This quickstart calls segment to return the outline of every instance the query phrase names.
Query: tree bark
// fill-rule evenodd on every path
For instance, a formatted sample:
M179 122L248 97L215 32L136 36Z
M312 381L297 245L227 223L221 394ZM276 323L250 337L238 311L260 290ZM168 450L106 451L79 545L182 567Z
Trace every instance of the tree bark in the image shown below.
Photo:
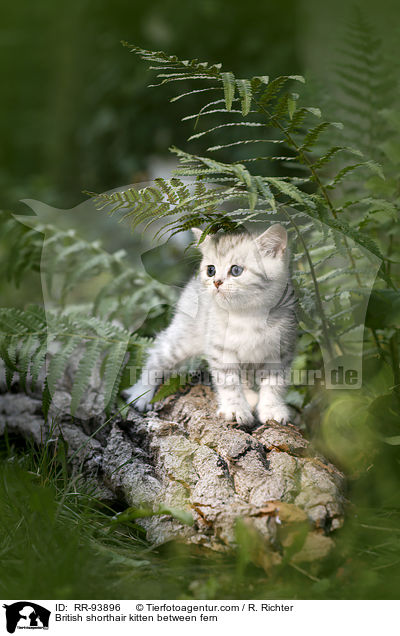
M0 435L6 430L34 440L35 444L54 443L61 433L67 443L70 462L87 480L96 485L98 498L136 508L147 506L157 514L134 520L146 530L148 541L158 544L174 539L222 551L234 549L239 532L246 532L257 545L261 545L270 562L278 562L287 548L292 547L293 561L311 561L327 554L334 544L330 534L342 525L345 505L344 478L338 469L313 450L298 428L292 425L283 426L272 421L248 433L217 417L214 395L209 387L198 385L183 393L166 398L156 411L143 415L130 408L124 417L117 415L107 419L102 408L101 391L93 385L88 391L75 419L68 414L70 395L66 386L56 392L47 422L43 417L40 394L25 395L14 385L11 391L0 394ZM193 519L191 526L182 521L182 512ZM296 539L300 547L293 549Z

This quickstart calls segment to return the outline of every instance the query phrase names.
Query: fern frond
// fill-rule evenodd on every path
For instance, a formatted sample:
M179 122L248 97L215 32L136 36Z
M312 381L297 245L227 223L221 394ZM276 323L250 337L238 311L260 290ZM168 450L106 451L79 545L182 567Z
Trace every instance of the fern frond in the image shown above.
M92 372L104 360L105 375L104 384L105 399L111 409L118 393L123 367L122 349L133 351L139 359L149 340L131 335L129 331L107 321L115 316L120 320L123 316L129 329L133 315L143 314L142 322L146 317L150 295L153 303L170 303L176 293L142 272L138 272L126 264L126 253L121 249L111 255L103 249L99 241L90 243L79 238L75 231L64 231L38 222L34 230L28 230L14 219L10 218L5 220L10 244L26 248L26 253L33 253L39 246L36 263L29 263L29 267L36 267L38 262L50 283L57 274L57 286L67 290L72 281L77 284L99 274L107 275L106 284L98 290L98 302L92 309L103 317L89 317L92 307L89 303L84 309L78 306L73 310L67 306L59 312L53 311L45 312L41 306L30 306L25 310L6 308L0 309L0 358L4 361L7 382L10 387L15 375L25 390L36 385L39 378L44 378L43 403L47 410L59 382L68 368L70 373L74 355L80 355L78 371L73 379L72 398L72 408L75 413ZM180 198L186 198L190 193L186 185L176 180L171 180ZM113 316L105 316L107 299L111 299ZM204 185L199 183L196 192L206 197L207 191ZM155 188L153 193L147 194L153 201L156 196L163 199L159 189ZM126 300L132 297L136 303L130 306L131 314L122 311L130 305ZM113 294L112 289L115 279L118 283L118 294ZM129 193L126 200L131 201L135 198ZM51 360L46 370L48 356ZM59 276L64 276L64 283Z
M282 178L272 177L264 177L264 180L274 187L277 191L283 194L288 196L293 202L311 208L316 208L316 203L312 196L306 194L292 183L286 179Z
M230 72L221 73L221 77L223 86L224 93L224 97L227 111L230 111L232 107L232 103L235 95L236 84L234 75Z
M305 152L309 152L316 143L323 132L330 126L334 126L341 129L344 128L342 124L338 122L323 122L308 131L298 152L300 153Z
M147 50L137 46L131 45L126 42L121 42L124 46L129 47L131 51L138 55L144 60L148 62L156 62L162 65L162 69L178 69L182 72L192 73L196 72L202 75L205 75L213 77L220 74L221 64L209 64L206 62L200 62L196 59L190 60L181 60L176 56L168 55L161 51L156 52Z
M41 371L45 363L48 350L49 346L54 338L52 334L49 337L47 334L39 337L39 345L35 351L34 351L30 361L30 371L32 386L34 389L37 385L37 382Z
M354 164L348 165L339 171L331 181L326 184L327 188L331 189L335 188L338 184L342 182L344 178L354 171L359 168L366 168L382 177L383 175L381 168L376 162L372 161L364 161Z
M241 140L225 144L214 146L207 148L207 151L214 152L219 150L241 145L244 145L256 143L262 143L283 144L285 141L278 139L244 139L246 140Z
M219 109L206 110L201 109L198 113L186 116L182 118L182 121L186 121L194 119L196 119L196 123L197 125L197 120L201 117L218 113L235 113L240 114L243 112L240 110L236 110L232 109L229 111L226 109L221 108Z
M72 415L75 415L78 406L89 385L91 376L102 351L101 342L96 339L88 343L80 360L71 394L71 403L70 407Z
M343 152L348 152L351 154L358 156L362 156L362 153L356 149L344 146L333 146L323 155L316 161L312 164L313 170L319 170L330 162L338 153Z
M118 394L120 381L123 369L123 365L129 342L129 335L127 339L116 344L111 348L107 356L104 371L104 379L105 383L104 394L104 402L106 406L113 405Z
M11 386L15 374L18 370L17 363L17 353L19 344L19 340L14 336L9 336L8 334L5 336L0 333L0 356L4 361L5 365L6 377L6 383L8 390Z
M238 80L232 72L221 72L221 66L179 59L160 52L151 52L135 49L145 60L155 62L161 82L212 80L212 86L199 89L199 94L208 90L218 91L214 100L200 106L196 114L187 116L184 120L195 120L197 126L207 121L203 116L210 115L213 124L207 129L197 130L189 139L202 143L206 135L217 137L206 150L194 155L173 148L179 159L178 177L198 177L197 184L191 184L189 193L180 185L170 182L157 185L170 206L159 210L153 200L146 208L143 192L136 196L135 203L129 202L121 209L127 214L132 213L135 223L151 223L153 217L161 220L162 230L173 234L194 227L202 227L203 235L253 221L279 211L287 214L287 223L302 245L294 255L301 262L302 251L307 257L306 270L299 273L303 314L321 314L317 328L327 344L336 331L341 331L340 320L344 321L346 313L336 307L325 317L321 299L332 293L333 278L328 270L332 255L336 250L344 262L336 276L341 282L351 275L358 282L357 263L354 256L356 248L370 250L378 259L382 257L378 245L360 230L360 217L352 218L350 213L367 207L371 217L376 205L355 201L351 210L336 193L346 177L358 169L369 169L381 175L378 164L364 159L356 144L344 143L334 128L339 129L339 124L325 119L315 125L313 117L322 118L319 109L303 105L299 94L291 92L292 81L305 82L301 76L283 76L270 80L265 76ZM296 176L262 176L252 173L259 160L278 161L297 170ZM347 87L358 73L358 66L365 64L368 47L364 41L360 59L354 58L353 68L343 68L341 80ZM242 156L242 147L250 154L253 145L264 142L284 145L281 153L265 152L263 157ZM231 148L236 152L233 160L224 162L211 159L208 153L220 151L226 155ZM262 133L251 138L250 128L269 128L275 138L262 140ZM368 110L361 103L357 115L362 127ZM328 129L338 137L328 147L324 139ZM210 194L206 182L218 185L218 192ZM246 139L239 140L241 126L249 131ZM223 211L227 203L234 211L230 214ZM124 196L113 202L120 209ZM348 159L348 154L360 157L356 162ZM327 250L323 252L320 245L325 241ZM177 96L193 95L193 90ZM225 135L218 144L219 133ZM241 112L235 107L240 100ZM354 41L362 41L357 34ZM339 301L332 295L332 303ZM361 94L356 85L355 93ZM286 208L292 204L296 209ZM337 195L332 198L331 190Z
M321 110L317 108L307 107L296 108L296 111L291 118L290 124L286 127L285 132L292 133L300 129L304 123L307 117L311 114L316 117L321 118Z
M202 137L207 134L209 134L221 129L236 127L259 128L261 127L266 128L270 126L264 123L256 122L228 122L230 123L222 124L218 125L206 130L196 134L190 136L188 141Z
M190 96L194 94L208 92L217 90L218 91L221 89L218 87L209 87L207 88L197 89L186 92L176 96L170 99L171 103L179 100L183 98L184 97Z
M266 108L269 104L282 89L287 82L291 80L298 81L304 83L305 79L301 76L295 75L290 76L281 76L276 78L269 83L267 87L258 98L257 101L259 108Z
M242 79L237 79L236 83L241 100L242 106L242 114L244 118L250 111L251 104L252 98L252 86L250 80Z
M52 356L49 364L49 368L47 378L48 387L52 395L56 389L56 385L62 376L69 360L73 352L78 348L82 341L82 337L77 335L69 338L64 337L60 339L60 348L56 355Z

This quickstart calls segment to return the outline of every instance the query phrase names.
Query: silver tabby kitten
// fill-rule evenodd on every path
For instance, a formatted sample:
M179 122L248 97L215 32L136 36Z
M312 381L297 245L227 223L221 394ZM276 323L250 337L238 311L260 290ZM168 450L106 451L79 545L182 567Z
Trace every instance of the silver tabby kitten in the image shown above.
M280 370L289 368L293 355L296 334L295 299L289 276L286 230L277 223L259 236L243 233L228 233L209 236L199 245L202 255L200 270L187 284L178 302L176 312L170 326L158 335L151 350L139 381L124 393L128 403L132 402L136 410L145 411L153 408L150 403L164 374L169 374L188 358L201 355L207 359L218 400L218 415L247 426L255 421L254 412L261 422L272 420L288 422L290 412L284 401L285 385ZM198 241L202 232L196 228L193 232Z

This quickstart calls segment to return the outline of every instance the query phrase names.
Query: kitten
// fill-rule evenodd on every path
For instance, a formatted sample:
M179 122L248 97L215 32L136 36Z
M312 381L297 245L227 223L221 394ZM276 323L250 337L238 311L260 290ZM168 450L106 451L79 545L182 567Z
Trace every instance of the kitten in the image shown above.
M202 254L200 270L187 284L178 302L176 312L170 326L158 335L151 349L140 380L124 393L128 403L133 401L133 407L143 412L152 408L150 403L160 383L162 374L170 373L189 357L202 355L207 359L218 401L218 415L243 425L252 425L256 417L263 423L271 419L287 423L290 412L284 401L285 384L282 380L282 370L289 368L293 356L296 333L295 298L289 275L289 260L286 229L276 223L258 237L244 232L209 235L198 247ZM193 229L195 239L200 240L202 230Z

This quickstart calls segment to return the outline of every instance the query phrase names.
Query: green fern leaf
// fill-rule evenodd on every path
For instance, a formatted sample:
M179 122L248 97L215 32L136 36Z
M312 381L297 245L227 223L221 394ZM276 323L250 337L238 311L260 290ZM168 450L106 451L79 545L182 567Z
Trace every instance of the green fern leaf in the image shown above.
M268 85L269 81L269 76L254 76L251 80L251 88L253 93L254 93L259 90L262 85Z
M160 401L173 394L178 392L182 388L181 379L180 375L173 375L164 383L160 387L155 395L151 401L153 403Z
M0 334L0 356L3 360L5 365L6 381L7 388L10 390L15 373L18 369L17 364L17 353L19 342L18 337L12 336L10 337L7 333L5 336Z
M257 176L254 180L257 188L261 195L264 199L267 205L271 207L273 211L276 210L276 203L275 198L268 184L264 181L262 177Z
M229 122L231 123L222 124L201 132L193 135L187 140L190 141L196 139L220 129L234 127L263 127L265 128L270 126L267 124L256 122Z
M221 74L223 86L226 108L229 112L232 107L232 103L234 98L235 92L235 78L232 72L225 72Z
M18 357L17 359L19 376L21 385L24 390L28 389L27 388L27 377L29 366L35 350L38 344L37 337L34 335L28 335L24 340L18 352Z
M101 269L106 270L109 262L109 260L105 254L101 253L93 256L86 261L79 264L65 281L65 290L73 289L79 283L86 279L97 275Z
M11 337L13 335L18 335L31 332L39 333L46 329L46 323L43 324L41 320L36 320L33 315L29 315L28 311L24 312L18 309L4 308L0 310L0 332L7 334Z
M300 153L308 151L315 145L320 136L328 127L333 126L342 129L343 125L339 122L323 122L318 125L310 130L307 134L298 152Z
M361 152L355 149L349 147L343 146L333 146L323 155L316 161L312 165L312 169L318 170L327 164L340 152L344 152L346 151L353 155L362 156Z
M170 102L174 102L179 100L184 97L199 93L200 93L218 90L219 92L220 88L218 87L207 87L209 88L205 88L193 90L177 95L170 99Z
M103 343L97 338L87 343L78 367L76 375L74 379L74 384L71 393L71 414L74 415L86 390L89 385L91 375L101 353Z
M350 174L355 170L359 168L366 168L376 174L381 178L384 179L384 177L381 166L377 162L373 161L365 161L345 166L344 168L337 173L333 180L326 184L326 188L332 189L341 182L346 177Z
M298 81L304 83L305 81L303 77L296 75L291 76L282 76L278 77L271 81L266 89L262 94L257 100L258 106L261 108L266 108L271 101L281 90L286 83L290 80Z
M244 145L256 143L266 143L279 144L283 144L284 142L283 140L275 139L247 139L225 144L213 146L206 149L211 152L232 147L240 145Z
M37 385L38 378L41 371L45 362L49 344L54 340L54 334L48 334L50 335L41 336L39 346L33 354L31 360L31 364L30 371L32 382L32 386L34 389Z
M47 420L50 407L52 400L52 396L51 396L47 382L47 377L45 380L43 389L42 394L42 410L45 420Z
M120 381L123 370L123 364L129 342L129 335L128 333L126 339L112 346L107 356L104 371L105 388L104 391L104 403L107 408L111 409L114 403L118 393Z
M236 80L236 83L241 100L242 108L242 114L244 118L249 112L251 107L252 95L252 89L250 81L245 79Z
M65 341L62 338L60 350L52 356L50 361L47 378L48 386L52 394L55 393L57 381L62 377L70 357L74 351L78 348L82 341L82 337L78 336L73 336Z
M292 93L288 98L288 112L290 120L292 120L297 106L296 102L298 98L298 94Z
M69 260L72 255L78 254L84 250L86 251L88 246L87 242L82 240L77 240L73 242L73 243L62 248L60 250L56 256L55 263L60 263L65 262ZM57 247L61 243L57 240Z
M310 195L308 195L302 191L293 184L281 178L269 177L264 177L264 180L269 183L277 190L281 193L288 196L292 201L310 208L315 208L316 206Z
M204 111L200 111L197 113L183 117L181 121L188 121L194 119L196 119L195 127L197 126L197 122L200 117L203 117L209 115L213 115L217 113L229 113L227 112L240 114L243 112L240 110L230 109L232 110L228 111L224 108L221 108L219 109L215 109Z

